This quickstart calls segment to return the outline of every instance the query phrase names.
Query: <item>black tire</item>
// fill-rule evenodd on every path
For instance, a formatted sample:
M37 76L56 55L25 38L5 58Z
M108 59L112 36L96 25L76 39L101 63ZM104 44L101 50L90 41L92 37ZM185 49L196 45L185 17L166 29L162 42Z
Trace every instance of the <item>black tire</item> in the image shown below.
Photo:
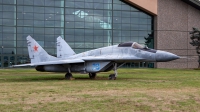
M70 80L73 79L72 74L70 73L66 73L65 78L66 80Z
M109 80L116 80L115 74L110 74L109 76Z
M89 78L91 79L95 79L96 77L96 73L89 73Z

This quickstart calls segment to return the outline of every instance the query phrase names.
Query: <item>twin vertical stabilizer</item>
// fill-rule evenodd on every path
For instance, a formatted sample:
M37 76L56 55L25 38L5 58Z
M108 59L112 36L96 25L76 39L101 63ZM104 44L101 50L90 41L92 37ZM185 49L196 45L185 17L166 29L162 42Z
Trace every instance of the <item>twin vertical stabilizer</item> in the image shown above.
M76 54L72 49L65 41L62 37L59 36L57 39L57 58L63 58L61 59L66 58L68 57Z
M30 60L31 58L31 63L36 63L40 62L53 61L57 60L57 58L50 55L34 40L31 36L28 36L27 39L28 48L29 56Z
M64 39L63 39L59 36L57 39L57 57L52 56L47 53L31 36L28 36L27 39L28 48L29 56L30 60L31 58L31 63L45 62L48 61L55 61L59 59L63 59L68 57L74 55L75 53L71 48L65 41Z

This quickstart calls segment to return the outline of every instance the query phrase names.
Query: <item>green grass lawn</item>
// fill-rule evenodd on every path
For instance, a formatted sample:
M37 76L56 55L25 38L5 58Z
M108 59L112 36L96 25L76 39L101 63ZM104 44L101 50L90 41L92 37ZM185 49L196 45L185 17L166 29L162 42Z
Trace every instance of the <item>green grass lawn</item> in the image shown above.
M157 112L164 111L166 112L171 111L179 111L196 112L200 110L200 70L168 69L119 69L117 80L108 80L108 75L114 72L113 71L105 73L98 73L96 80L90 80L87 74L73 74L76 80L64 80L64 73L54 73L38 72L33 69L0 69L0 108L1 112L12 111L40 112L43 111L53 112L58 111L60 112L65 111L75 112L79 111L84 112L112 112L123 111L125 112L140 111L144 112L149 111L153 111Z

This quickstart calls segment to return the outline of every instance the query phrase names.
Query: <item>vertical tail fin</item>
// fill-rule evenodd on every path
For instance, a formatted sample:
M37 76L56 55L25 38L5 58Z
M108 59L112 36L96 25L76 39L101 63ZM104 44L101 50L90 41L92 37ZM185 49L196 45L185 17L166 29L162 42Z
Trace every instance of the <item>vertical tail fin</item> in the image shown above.
M31 36L27 36L27 42L28 46L29 58L31 59L31 63L43 62L47 61L51 61L56 60L56 57L54 57L50 55L36 42Z
M72 49L65 41L62 37L59 36L57 39L57 58L65 58L73 55L76 54Z

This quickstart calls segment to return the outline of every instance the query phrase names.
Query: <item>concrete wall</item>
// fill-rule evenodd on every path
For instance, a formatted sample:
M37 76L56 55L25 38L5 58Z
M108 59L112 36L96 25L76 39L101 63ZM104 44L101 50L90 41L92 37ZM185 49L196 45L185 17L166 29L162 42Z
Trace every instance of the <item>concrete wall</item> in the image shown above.
M156 29L155 33L155 47L156 49L168 51L183 57L188 57L184 59L180 59L170 62L164 63L160 62L156 64L157 69L158 68L197 68L198 66L198 59L195 48L188 43L192 40L190 40L189 33L192 29L192 27L195 27L200 28L200 10L196 9L193 7L180 0L158 0L158 9L157 16L155 16L155 31Z

